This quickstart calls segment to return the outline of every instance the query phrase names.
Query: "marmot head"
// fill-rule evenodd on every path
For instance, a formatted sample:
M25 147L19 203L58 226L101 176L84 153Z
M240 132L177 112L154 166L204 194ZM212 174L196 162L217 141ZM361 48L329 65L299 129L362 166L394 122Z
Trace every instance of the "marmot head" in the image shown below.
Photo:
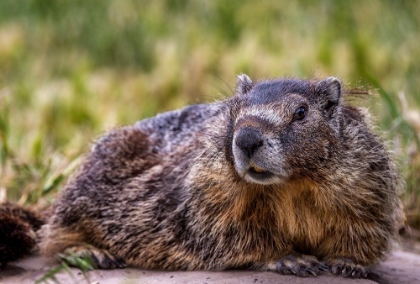
M341 82L336 77L330 77L320 81L311 81L291 79L282 79L253 83L249 77L245 74L238 76L237 92L230 102L231 112L230 131L228 147L231 152L231 161L238 175L247 182L265 185L274 184L281 184L291 179L308 178L315 180L326 176L324 171L333 166L337 152L339 129L339 117L341 112L342 92Z

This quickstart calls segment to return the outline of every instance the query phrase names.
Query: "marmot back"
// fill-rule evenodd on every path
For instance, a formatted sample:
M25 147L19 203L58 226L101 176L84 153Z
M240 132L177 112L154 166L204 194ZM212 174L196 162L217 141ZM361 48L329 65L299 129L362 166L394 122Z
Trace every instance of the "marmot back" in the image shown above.
M91 256L99 268L120 268L126 265L148 269L193 270L201 269L216 270L239 268L276 271L283 274L316 275L325 270L351 277L365 277L369 266L383 259L390 250L397 234L398 224L403 218L397 194L400 183L395 165L383 142L372 131L367 112L343 103L341 81L332 77L319 81L280 79L254 83L244 74L239 79L235 97L220 102L191 106L141 121L132 126L116 129L99 140L78 171L69 181L54 206L54 214L40 231L41 239L40 249L43 254L72 253Z

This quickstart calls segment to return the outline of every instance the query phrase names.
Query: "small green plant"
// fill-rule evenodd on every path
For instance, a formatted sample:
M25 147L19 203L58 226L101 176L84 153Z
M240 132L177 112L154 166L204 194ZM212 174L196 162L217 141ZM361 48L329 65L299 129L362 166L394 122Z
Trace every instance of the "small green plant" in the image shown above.
M44 283L48 283L48 279L56 283L60 283L57 278L56 275L64 270L71 276L75 283L79 283L78 282L70 268L70 266L80 269L87 283L91 283L88 272L91 270L94 270L96 266L93 260L90 256L85 256L81 257L74 254L69 255L59 254L58 256L61 261L61 263L55 267L54 267L49 270L40 278L36 280L35 284Z

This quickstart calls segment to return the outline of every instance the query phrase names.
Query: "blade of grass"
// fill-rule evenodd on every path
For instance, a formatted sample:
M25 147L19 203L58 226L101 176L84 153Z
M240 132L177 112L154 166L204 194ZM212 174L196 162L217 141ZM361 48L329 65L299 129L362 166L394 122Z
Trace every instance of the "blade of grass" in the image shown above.
M373 85L378 91L379 95L384 99L393 119L396 119L400 117L399 111L395 101L393 100L393 96L392 96L386 91L385 90L377 79L368 72L365 71L364 74L367 79L368 79L369 83Z

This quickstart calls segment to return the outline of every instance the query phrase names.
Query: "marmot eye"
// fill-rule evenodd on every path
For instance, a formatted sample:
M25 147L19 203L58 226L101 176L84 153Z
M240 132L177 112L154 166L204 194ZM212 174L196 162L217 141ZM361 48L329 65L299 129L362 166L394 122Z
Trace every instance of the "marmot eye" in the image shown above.
M295 112L293 117L293 121L300 120L304 119L306 115L307 111L305 107L301 107L297 108Z

